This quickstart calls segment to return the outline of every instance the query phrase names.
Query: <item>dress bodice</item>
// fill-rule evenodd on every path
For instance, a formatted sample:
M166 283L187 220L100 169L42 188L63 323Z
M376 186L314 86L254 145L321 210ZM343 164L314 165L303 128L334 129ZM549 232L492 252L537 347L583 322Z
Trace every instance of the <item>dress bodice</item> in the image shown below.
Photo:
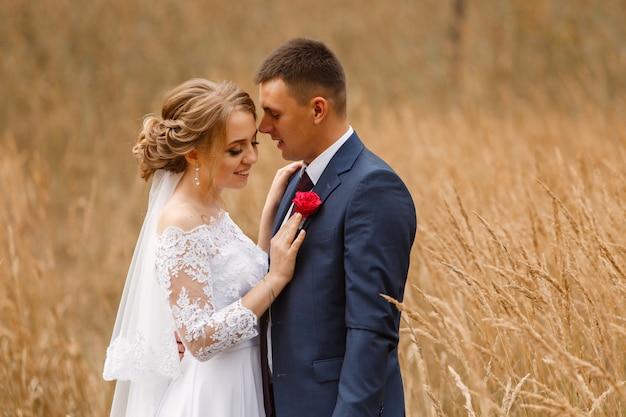
M256 316L241 303L241 298L267 273L268 263L267 254L251 241L232 220L227 212L221 212L219 218L188 231L173 227L167 227L157 241L155 270L159 284L166 292L176 327L187 349L199 360L207 360L216 354L230 348L239 342L255 337L258 333Z

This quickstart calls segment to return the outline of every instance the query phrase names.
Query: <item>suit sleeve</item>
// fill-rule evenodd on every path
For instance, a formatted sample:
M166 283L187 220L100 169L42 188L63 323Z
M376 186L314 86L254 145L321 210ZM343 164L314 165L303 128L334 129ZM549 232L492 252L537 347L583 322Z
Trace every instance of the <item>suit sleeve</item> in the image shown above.
M393 171L379 170L370 174L356 186L346 214L345 228L344 257L346 292L346 312L347 338L346 351L339 384L339 394L333 416L377 416L383 401L384 387L387 375L389 353L398 347L400 312L379 294L385 294L402 301L409 265L410 253L416 231L416 218L414 204L406 187Z

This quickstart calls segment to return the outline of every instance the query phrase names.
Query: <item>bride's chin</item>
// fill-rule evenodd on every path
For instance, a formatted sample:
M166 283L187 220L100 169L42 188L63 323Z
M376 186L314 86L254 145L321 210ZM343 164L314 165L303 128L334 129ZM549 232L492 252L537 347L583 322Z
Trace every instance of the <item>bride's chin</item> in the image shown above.
M245 188L247 184L247 179L240 181L240 184L234 185L231 187L232 189L237 190Z

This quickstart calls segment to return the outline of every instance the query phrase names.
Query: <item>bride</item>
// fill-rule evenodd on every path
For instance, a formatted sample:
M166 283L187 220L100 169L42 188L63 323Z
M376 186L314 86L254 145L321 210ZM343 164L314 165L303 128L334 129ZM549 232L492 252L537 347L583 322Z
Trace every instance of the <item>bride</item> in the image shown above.
M221 207L220 193L224 188L240 189L245 186L252 166L258 159L255 105L249 95L229 82L214 83L203 79L192 79L173 89L167 96L160 116L148 115L133 151L138 160L141 178L152 180L148 209L128 273L103 371L104 380L117 380L110 416L175 416L264 417L260 359L258 321L292 277L296 254L304 238L304 232L296 232L302 215L295 214L270 241L271 224L287 180L301 165L295 162L278 171L268 195L261 219L258 246L246 236ZM178 353L176 338L181 340L185 347L181 360ZM268 273L268 252L271 248L272 262Z

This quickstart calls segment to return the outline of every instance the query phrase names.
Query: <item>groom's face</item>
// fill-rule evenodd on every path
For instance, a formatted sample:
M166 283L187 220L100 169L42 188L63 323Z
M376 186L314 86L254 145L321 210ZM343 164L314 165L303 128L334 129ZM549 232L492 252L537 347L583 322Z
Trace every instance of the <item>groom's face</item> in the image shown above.
M281 150L283 159L292 161L303 160L309 163L317 154L315 147L315 142L312 137L312 131L314 111L309 104L301 105L289 94L286 84L280 79L273 79L260 84L260 90L259 101L264 112L259 125L259 131L270 135L272 139L277 142L277 148Z

